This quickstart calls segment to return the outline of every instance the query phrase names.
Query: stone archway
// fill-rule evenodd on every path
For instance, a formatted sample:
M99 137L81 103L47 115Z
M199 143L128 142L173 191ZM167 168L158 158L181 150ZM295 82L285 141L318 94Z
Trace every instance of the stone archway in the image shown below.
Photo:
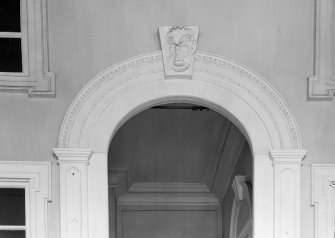
M300 237L300 170L301 162L306 152L302 148L300 134L295 120L282 97L267 81L245 67L224 58L204 53L196 53L192 80L181 77L165 78L161 52L154 52L131 59L107 69L89 82L77 95L66 114L61 128L58 147L53 150L59 159L61 182L61 237L108 237L107 157L110 140L122 124L133 115L154 105L175 102L186 102L202 104L214 109L229 118L243 132L252 148L254 164L254 238Z

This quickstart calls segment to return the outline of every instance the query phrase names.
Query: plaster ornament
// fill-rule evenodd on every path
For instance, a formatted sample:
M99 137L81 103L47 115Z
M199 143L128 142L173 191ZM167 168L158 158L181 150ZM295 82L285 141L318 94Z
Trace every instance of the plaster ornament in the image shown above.
M335 181L329 181L329 187L333 189L335 189Z
M160 40L162 49L164 66L165 74L166 77L171 76L192 76L193 71L193 67L197 45L197 41L199 32L199 26L161 26L159 28Z

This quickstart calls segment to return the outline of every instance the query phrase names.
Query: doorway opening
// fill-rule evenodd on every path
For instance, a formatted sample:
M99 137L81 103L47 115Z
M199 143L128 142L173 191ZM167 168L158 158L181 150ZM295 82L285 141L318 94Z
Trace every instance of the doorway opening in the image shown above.
M186 103L173 103L154 106L135 115L122 125L112 139L108 153L108 186L109 208L109 238L136 238L140 237L153 238L195 238L216 237L243 238L252 237L252 202L253 160L251 150L246 138L238 128L227 118L214 110L204 106Z

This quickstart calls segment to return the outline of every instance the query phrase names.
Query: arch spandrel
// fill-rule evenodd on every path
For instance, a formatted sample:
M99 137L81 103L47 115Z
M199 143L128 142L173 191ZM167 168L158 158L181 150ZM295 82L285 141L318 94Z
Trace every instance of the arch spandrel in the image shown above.
M116 129L130 116L155 104L168 102L172 102L173 98L191 102L196 101L219 111L229 118L246 134L254 150L261 151L275 149L302 149L299 131L295 120L281 96L267 81L243 66L230 60L205 53L197 53L194 67L193 78L189 79L176 78L172 79L165 79L161 52L155 52L136 57L109 68L90 81L80 92L71 105L64 119L59 139L59 147L72 148L89 148L100 151L108 149L109 141Z

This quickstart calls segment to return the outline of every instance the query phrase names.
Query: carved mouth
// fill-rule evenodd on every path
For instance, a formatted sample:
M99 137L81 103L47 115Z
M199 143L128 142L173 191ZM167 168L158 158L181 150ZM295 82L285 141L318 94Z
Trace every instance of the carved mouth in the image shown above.
M175 71L178 72L182 72L188 69L191 65L190 64L186 64L179 66L174 64L170 67Z

